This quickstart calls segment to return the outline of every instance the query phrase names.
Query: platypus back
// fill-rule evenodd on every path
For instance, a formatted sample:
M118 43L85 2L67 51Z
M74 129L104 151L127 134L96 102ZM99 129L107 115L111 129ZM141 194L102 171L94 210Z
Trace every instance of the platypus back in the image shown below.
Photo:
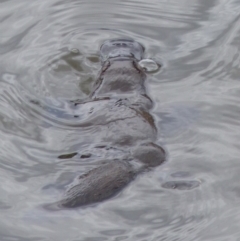
M70 208L84 206L102 201L114 196L133 180L136 175L143 171L161 164L165 158L165 153L163 149L154 143L157 137L157 131L153 118L149 112L152 102L146 93L145 84L146 75L138 63L143 57L144 49L142 45L136 41L123 39L106 40L100 49L102 64L99 76L94 85L90 98L96 102L108 99L110 104L105 106L108 110L99 111L92 115L91 123L106 126L106 132L102 140L113 148L118 148L125 149L128 154L127 158L109 160L105 160L105 164L91 170L87 173L79 177L78 184L70 188L65 194L63 199L53 204L49 204L44 207L52 209L61 208ZM98 137L98 132L94 134ZM104 117L102 113L105 113Z

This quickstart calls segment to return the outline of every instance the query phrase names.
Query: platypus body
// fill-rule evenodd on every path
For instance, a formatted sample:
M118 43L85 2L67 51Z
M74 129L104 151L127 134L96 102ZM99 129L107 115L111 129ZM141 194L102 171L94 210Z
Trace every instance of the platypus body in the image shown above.
M102 65L99 75L93 87L93 90L89 97L89 101L83 104L97 105L97 108L91 108L85 122L81 127L91 128L95 131L90 134L94 135L95 153L97 148L103 148L106 152L112 150L122 154L104 160L100 160L98 167L79 177L78 183L67 191L63 199L53 204L48 205L48 207L71 208L83 206L99 202L107 199L115 195L134 179L136 175L150 168L160 165L165 159L165 153L163 149L155 143L157 136L157 129L154 123L154 119L149 112L152 107L152 101L146 93L145 85L146 75L143 69L139 66L138 62L142 59L144 53L144 49L142 45L136 41L123 39L105 41L100 49Z

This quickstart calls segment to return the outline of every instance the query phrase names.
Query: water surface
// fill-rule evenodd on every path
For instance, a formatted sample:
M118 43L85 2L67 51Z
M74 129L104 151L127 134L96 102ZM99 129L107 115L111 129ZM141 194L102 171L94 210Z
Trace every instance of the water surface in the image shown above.
M240 170L240 111L239 107L240 99L240 3L235 0L159 0L141 1L127 0L118 1L102 0L98 1L22 0L0 1L0 184L0 240L41 240L102 241L139 240L137 241L182 240L186 241L195 240L239 240L240 214L239 210L240 198L239 174ZM46 212L38 207L42 204L60 198L64 188L77 176L97 164L93 162L75 158L59 160L58 156L75 152L77 147L81 151L83 141L90 133L80 131L74 118L75 112L66 104L66 100L83 99L88 95L100 66L98 51L101 44L104 40L117 37L130 37L142 43L146 49L146 58L152 58L163 64L160 72L149 75L147 87L150 95L155 103L152 111L159 130L159 143L164 147L168 154L167 162L153 171L140 176L116 197L91 208L57 212ZM44 110L31 102L43 101L48 108Z

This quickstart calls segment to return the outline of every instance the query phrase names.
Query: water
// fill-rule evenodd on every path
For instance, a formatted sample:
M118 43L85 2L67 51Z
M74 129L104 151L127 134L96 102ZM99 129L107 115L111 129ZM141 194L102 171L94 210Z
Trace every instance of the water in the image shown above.
M1 0L0 5L0 180L0 207L1 211L0 226L0 241L11 240L67 240L102 241L137 240L141 241L210 240L239 240L240 214L239 210L240 198L239 174L240 170L240 130L239 126L240 114L239 106L240 98L240 49L240 5L238 0L199 0L187 1L183 0L117 1L102 0L98 1L22 0ZM81 99L87 97L100 66L98 50L104 40L118 37L130 37L142 43L146 49L146 57L158 61L162 66L161 71L149 75L148 91L155 103L153 112L159 131L159 143L164 147L168 154L167 162L153 171L140 176L116 197L91 208L57 212L48 212L41 209L39 205L59 198L65 186L71 182L76 175L89 169L94 163L73 159L62 159L56 158L61 155L74 153L87 133L82 133L77 127L72 116L76 113L67 105L65 100ZM38 101L43 102L48 108L44 110L37 105Z

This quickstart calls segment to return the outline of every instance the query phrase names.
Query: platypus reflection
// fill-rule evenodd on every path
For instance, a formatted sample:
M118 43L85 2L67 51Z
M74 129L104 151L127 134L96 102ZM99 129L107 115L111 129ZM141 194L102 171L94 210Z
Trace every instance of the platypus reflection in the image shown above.
M133 180L136 175L150 168L160 165L165 160L165 152L161 147L155 144L157 136L157 129L154 123L154 119L149 112L152 106L152 100L146 95L145 84L146 75L144 71L137 63L143 58L144 49L142 45L136 41L123 39L115 39L104 42L100 49L102 64L99 76L94 85L90 98L98 107L89 114L89 118L86 126L97 126L101 125L105 127L104 132L95 133L98 144L109 149L120 149L127 154L119 158L108 160L100 160L106 162L98 167L79 177L78 183L67 191L62 200L53 204L47 205L47 207L70 208L84 206L102 201L114 196L130 182Z

